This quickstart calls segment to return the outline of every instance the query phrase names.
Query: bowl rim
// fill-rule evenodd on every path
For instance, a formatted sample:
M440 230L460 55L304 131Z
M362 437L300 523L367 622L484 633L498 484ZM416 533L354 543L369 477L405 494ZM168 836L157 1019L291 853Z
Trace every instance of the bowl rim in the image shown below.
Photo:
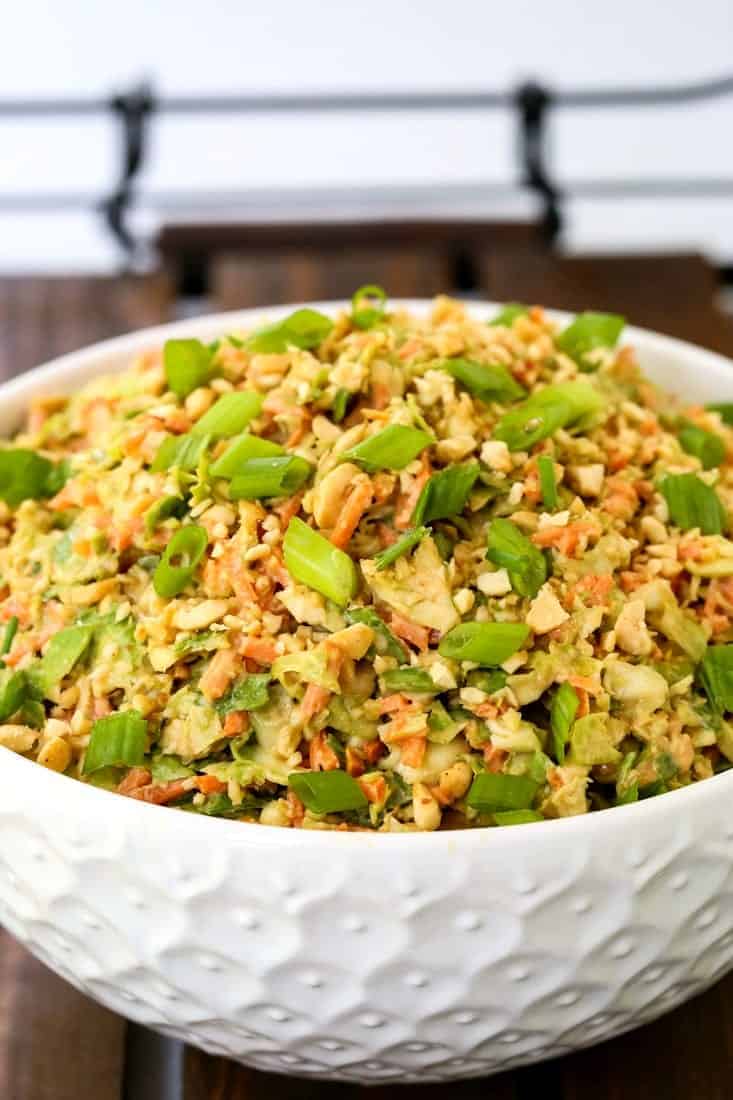
M649 825L686 804L689 815L716 795L728 800L733 792L733 769L665 794L631 804L570 817L545 820L511 828L471 828L430 832L415 831L391 833L329 829L292 829L180 812L171 814L171 808L130 799L52 771L0 745L0 765L5 776L17 769L18 786L26 790L29 783L48 788L46 801L64 802L75 791L80 811L94 811L97 800L108 821L113 813L120 823L123 817L162 811L159 825L174 831L216 829L234 839L259 846L319 845L339 836L339 843L371 848L389 837L388 846L427 844L451 850L490 842L492 846L524 846L529 824L538 843L581 831L605 832L616 821L632 828L637 822ZM138 330L94 344L56 358L0 384L0 402L22 403L59 375L64 375L64 385L96 376L92 368L100 360L138 353L168 338L183 335L207 339L231 328L284 317L295 309L306 307L332 313L351 307L348 300L331 300L242 309L198 316ZM702 369L730 372L733 362L721 354L657 332L630 325L625 327L624 336L638 348L695 359ZM434 299L390 299L390 306L425 313ZM463 302L471 314L486 312L487 320L503 303L480 299ZM576 315L568 311L545 309L548 316L561 323ZM99 376L121 369L116 362L100 369ZM154 817L141 818L140 826L153 825Z

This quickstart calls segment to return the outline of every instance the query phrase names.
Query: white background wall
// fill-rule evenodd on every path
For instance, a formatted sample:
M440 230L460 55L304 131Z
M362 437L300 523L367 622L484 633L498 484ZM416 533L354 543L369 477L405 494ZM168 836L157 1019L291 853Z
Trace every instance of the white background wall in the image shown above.
M733 69L733 0L603 0L315 0L208 0L126 0L125 4L76 0L0 0L0 97L79 93L98 95L148 76L160 93L503 88L534 76L557 88L696 81ZM195 188L253 191L241 209L250 215L367 212L384 185L400 185L403 198L378 201L377 211L529 212L533 204L525 198L503 205L482 195L481 184L515 179L512 117L507 114L438 114L422 115L202 118L157 119L151 157L140 185L150 193ZM559 180L709 176L733 179L733 97L692 107L605 112L562 112L552 123L552 163ZM733 260L733 191L717 199L576 200L568 204L567 245L573 249L699 247L723 261ZM114 183L117 136L108 120L10 122L0 117L0 193L81 191L97 196ZM0 207L0 269L105 269L118 255L93 216L3 214ZM359 188L351 204L338 206L318 189L344 185ZM150 228L162 213L152 205L137 221ZM430 190L460 184L456 197L448 202ZM298 202L278 198L278 189L296 190Z

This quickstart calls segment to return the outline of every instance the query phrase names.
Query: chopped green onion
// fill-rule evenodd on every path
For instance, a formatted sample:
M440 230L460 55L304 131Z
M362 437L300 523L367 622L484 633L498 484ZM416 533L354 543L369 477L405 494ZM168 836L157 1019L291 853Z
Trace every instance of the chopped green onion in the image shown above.
M182 527L174 533L166 548L164 553L153 574L153 587L158 595L165 598L175 597L185 588L192 579L208 544L208 535L204 528L191 524Z
M350 625L354 623L362 623L370 627L375 633L374 647L378 654L392 656L399 660L405 660L405 649L391 632L381 618L370 608L349 608L345 613L346 620Z
M711 469L718 466L723 462L725 455L725 446L720 436L714 433L701 428L689 421L683 420L678 435L679 442L685 452L698 458L705 470Z
M502 826L511 826L538 822L544 820L543 815L533 810L525 809L518 810L509 810L494 813L494 820L497 825Z
M245 391L237 391L223 394L193 426L190 433L196 436L208 436L215 440L223 438L229 438L240 433L261 410L263 397L260 393Z
M286 352L288 348L311 349L322 343L329 336L334 324L329 318L317 311L307 308L296 311L280 321L265 325L251 334L245 343L246 348L253 353L269 354Z
M466 505L469 495L480 472L478 463L451 466L432 475L421 491L411 520L415 527L430 523L436 520L460 515Z
M244 499L251 500L292 495L302 486L311 474L313 467L304 459L296 455L283 455L250 459L241 464L229 487L229 495L232 500Z
M438 650L440 655L463 661L470 661L487 666L498 666L520 649L529 634L529 627L522 623L494 623L468 622L458 625L448 632L440 642Z
M588 354L597 348L612 348L616 345L625 325L625 319L618 315L593 312L585 312L578 315L575 319L555 340L558 348L577 362L581 368L590 366L587 359Z
M407 666L402 668L387 670L381 675L386 693L397 692L435 693L439 691L427 670Z
M90 625L81 625L65 628L52 637L44 654L39 662L28 671L29 678L34 689L43 697L48 697L49 693L60 685L63 680L72 670L77 662L85 653L93 637L94 627Z
M534 597L547 578L547 567L544 555L518 527L508 519L496 518L490 523L488 535L488 547L486 557L496 565L507 570L512 587L519 594L526 597Z
M702 661L698 667L698 677L704 689L713 710L718 714L728 711L733 711L733 644L708 646Z
M491 326L500 326L511 327L513 323L519 316L526 316L529 312L529 307L520 303L513 302L508 304L492 319L487 323Z
M233 711L250 711L259 709L267 704L269 700L269 690L270 676L265 673L262 674L250 674L244 679L235 684L227 694L217 700L214 705L218 713L223 716Z
M461 358L440 360L434 367L447 372L459 382L472 394L484 402L497 401L516 401L526 396L526 390L517 383L503 363L488 365Z
M423 430L396 424L389 426L341 454L341 459L353 461L371 470L387 469L401 470L411 462L428 446L434 442L433 436Z
M284 559L286 567L295 580L318 592L340 607L345 607L356 592L358 585L358 577L354 563L348 555L333 545L324 537L295 516L290 522L283 543Z
M686 473L675 475L666 475L659 486L668 506L671 522L684 531L699 528L703 535L721 534L728 525L728 515L714 489L693 473Z
M468 673L466 680L468 686L475 687L487 694L492 694L500 690L505 687L507 679L507 674L503 669L497 668L491 669L475 669Z
M344 388L340 388L336 392L334 396L330 411L332 420L336 423L340 423L345 417L347 410L349 401L352 395L350 391Z
M147 722L138 711L131 710L100 718L93 724L89 743L85 754L83 770L84 774L88 774L106 766L138 766L144 763L147 737Z
M209 381L213 367L213 352L197 339L172 339L165 342L163 353L165 373L169 388L179 399L183 399L196 389Z
M0 497L10 508L15 508L26 499L38 499L51 496L62 488L66 477L60 478L59 473L62 464L56 465L34 451L22 448L0 449ZM67 476L69 471L64 466L64 471Z
M493 813L507 811L531 809L539 785L527 777L488 772L481 772L476 776L468 793L466 801L469 807L481 813Z
M718 412L724 424L729 425L733 425L733 403L712 403L705 406L706 410Z
M565 759L565 747L569 740L571 728L575 719L580 703L577 693L568 682L563 682L559 687L553 698L550 713L550 720L556 759L559 764L563 764Z
M268 440L260 438L249 433L245 433L232 440L229 446L210 467L210 473L212 477L230 479L238 473L245 462L251 459L279 456L285 453L281 446Z
M28 680L25 672L21 670L13 670L3 667L0 671L0 722L4 722L19 710L27 700L28 688Z
M365 285L357 290L352 297L352 323L357 327L363 330L368 330L383 319L387 298L386 292L378 285Z
M208 436L198 436L189 433L178 436L174 435L167 436L161 444L150 467L150 471L154 473L164 471L174 467L189 472L196 470L203 454L207 449L211 441Z
M429 528L422 526L408 531L389 547L375 555L374 560L376 564L377 571L382 571L408 552L430 533Z
M177 779L188 778L195 774L193 769L182 764L181 760L176 756L161 754L156 754L148 764L153 782L158 783L170 782Z
M553 435L558 429L568 427L601 410L604 404L603 395L587 382L575 381L551 385L533 395L519 407L511 410L503 416L494 429L493 438L505 442L510 451L529 450L538 442Z
M545 510L549 512L555 510L558 504L558 500L557 485L555 475L555 464L552 458L546 455L540 455L537 460L539 478L542 497Z
M363 809L368 805L368 801L356 780L342 770L291 773L288 778L288 784L307 809L317 814L324 814Z
M145 532L150 535L162 521L170 517L181 518L186 513L186 503L184 499L175 495L169 495L156 502L145 514Z
M12 616L7 623L0 644L0 656L7 654L10 650L18 628L19 621L17 616Z

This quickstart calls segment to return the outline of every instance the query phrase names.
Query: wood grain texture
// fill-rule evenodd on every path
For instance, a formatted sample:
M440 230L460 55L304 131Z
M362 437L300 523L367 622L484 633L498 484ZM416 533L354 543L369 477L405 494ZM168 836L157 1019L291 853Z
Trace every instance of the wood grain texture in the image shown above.
M122 1084L125 1024L122 1019L91 1001L38 962L10 936L0 929L0 1096L5 1100L80 1100L87 1097L94 1100L121 1100Z
M163 274L138 277L0 277L0 379L11 377L56 356L85 346L96 341L169 319L172 306L169 281Z
M487 297L498 300L515 300L576 311L591 309L619 312L631 323L678 337L733 356L733 320L716 307L717 283L715 269L703 256L694 253L627 256L622 255L569 257L558 256L545 251L528 250L485 253L480 260L481 282Z

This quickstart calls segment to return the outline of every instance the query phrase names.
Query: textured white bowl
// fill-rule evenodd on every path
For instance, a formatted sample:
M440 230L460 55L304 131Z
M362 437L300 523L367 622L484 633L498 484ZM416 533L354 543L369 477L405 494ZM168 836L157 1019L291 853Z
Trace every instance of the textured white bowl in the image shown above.
M588 1045L649 1020L710 985L733 964L733 772L648 801L589 816L504 829L405 835L380 835L293 831L196 817L118 797L55 774L0 749L0 919L32 952L65 978L118 1013L207 1049L268 1070L362 1081L449 1079L484 1074ZM0 387L0 430L13 430L31 394L70 390L84 378L123 367L131 354L176 333L210 338L263 315L260 310L190 321L114 340L64 358ZM658 335L628 330L650 375L665 386L700 401L733 397L732 365L718 356ZM475 306L478 317L490 316L488 305Z

